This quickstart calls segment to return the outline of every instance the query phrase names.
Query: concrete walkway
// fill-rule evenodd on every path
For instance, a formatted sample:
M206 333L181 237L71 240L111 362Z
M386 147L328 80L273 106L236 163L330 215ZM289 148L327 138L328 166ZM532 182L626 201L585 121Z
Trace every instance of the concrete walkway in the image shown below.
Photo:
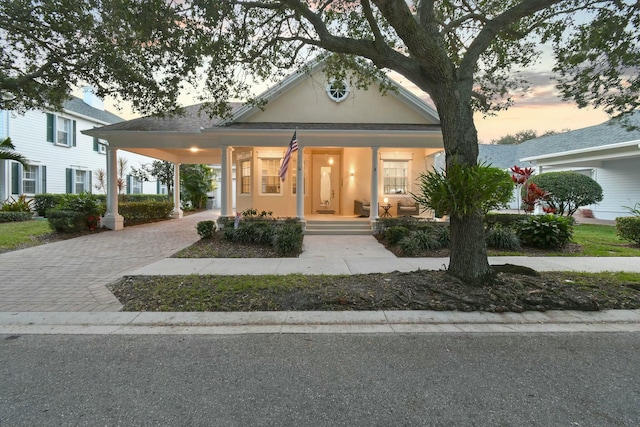
M299 331L306 331L309 324L334 324L325 330L347 330L349 324L368 325L369 330L394 329L392 325L409 324L414 326L394 330L416 329L415 323L434 325L432 312L420 312L412 317L406 311L402 322L396 314L386 312L366 313L282 313L278 314L238 313L229 319L229 313L178 314L174 313L117 313L122 306L106 286L126 275L239 274L353 274L379 272L445 269L449 258L397 258L370 236L305 236L303 254L298 258L266 259L177 259L168 257L199 239L195 227L197 222L215 217L216 211L206 211L177 220L131 227L119 232L106 232L7 253L0 255L0 333L12 330L18 331L31 328L39 322L53 331L58 326L85 331L96 322L109 326L107 332L130 331L129 327L142 319L145 326L154 321L176 330L197 320L219 331L234 325L253 325L251 330L255 332L256 322L268 322L260 327L262 331L287 331L279 326L274 329L274 317L296 318L306 327L294 326ZM491 257L491 264L509 263L528 266L540 271L566 270L581 271L625 271L640 272L640 257L594 258L568 257ZM640 331L640 311L617 311L615 323L630 323ZM449 324L472 324L479 319L463 313L448 313ZM511 315L501 317L511 324L531 323L532 315ZM560 313L544 321L556 326L559 317L566 316L565 324L576 322L577 316ZM593 317L589 323L612 321ZM441 325L431 329L443 331ZM535 318L532 323L539 323L541 318ZM582 313L578 318L585 319Z

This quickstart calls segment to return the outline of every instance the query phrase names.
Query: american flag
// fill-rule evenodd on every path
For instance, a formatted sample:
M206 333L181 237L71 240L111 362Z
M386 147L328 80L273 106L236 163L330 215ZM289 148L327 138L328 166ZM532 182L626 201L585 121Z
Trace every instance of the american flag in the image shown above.
M284 181L287 173L290 160L292 153L298 150L297 131L294 131L294 133L287 150L285 154L284 158L279 171L279 175L282 181Z

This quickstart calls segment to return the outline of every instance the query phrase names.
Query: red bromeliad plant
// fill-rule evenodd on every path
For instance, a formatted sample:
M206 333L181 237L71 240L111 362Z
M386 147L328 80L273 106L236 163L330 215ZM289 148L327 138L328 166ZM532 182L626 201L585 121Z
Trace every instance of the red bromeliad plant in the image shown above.
M518 198L523 192L524 196L522 202L518 204L518 209L522 205L526 213L531 213L534 211L536 203L540 203L549 198L549 193L536 185L536 184L528 182L529 178L533 175L534 169L530 167L522 168L516 165L509 169L512 171L511 179L518 187ZM555 209L547 206L542 206L545 213L555 213ZM521 190L522 187L526 188L524 192Z

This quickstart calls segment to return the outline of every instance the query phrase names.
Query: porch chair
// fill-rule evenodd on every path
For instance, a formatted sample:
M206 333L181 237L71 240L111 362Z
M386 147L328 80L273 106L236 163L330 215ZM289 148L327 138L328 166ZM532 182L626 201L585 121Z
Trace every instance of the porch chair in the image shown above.
M362 200L354 200L354 214L361 217L369 217L370 215L370 203L368 200L364 199Z
M408 216L419 215L420 211L420 207L418 203L412 199L406 198L399 201L397 205L397 216Z

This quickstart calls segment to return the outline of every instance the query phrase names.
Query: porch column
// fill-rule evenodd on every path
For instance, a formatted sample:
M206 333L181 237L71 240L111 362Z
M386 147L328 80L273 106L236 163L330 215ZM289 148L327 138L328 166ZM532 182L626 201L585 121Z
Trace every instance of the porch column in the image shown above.
M231 193L232 175L231 177L232 168L231 155L233 148L227 145L221 147L222 152L221 159L221 216L231 216L232 214L231 210L232 206L231 198L232 192Z
M107 150L106 162L107 174L107 201L106 212L101 221L101 225L112 230L120 230L124 228L124 219L118 212L118 197L117 174L117 148L108 147Z
M371 167L372 174L371 177L371 189L370 212L370 217L369 217L372 221L378 218L379 205L378 198L379 194L378 171L378 167L379 147L371 147L372 154Z
M296 182L296 215L299 220L304 221L304 172L303 157L303 153L304 147L299 146L297 153L297 159Z
M173 197L174 201L174 208L170 218L179 219L183 217L183 212L180 208L180 163L174 163L174 192Z

